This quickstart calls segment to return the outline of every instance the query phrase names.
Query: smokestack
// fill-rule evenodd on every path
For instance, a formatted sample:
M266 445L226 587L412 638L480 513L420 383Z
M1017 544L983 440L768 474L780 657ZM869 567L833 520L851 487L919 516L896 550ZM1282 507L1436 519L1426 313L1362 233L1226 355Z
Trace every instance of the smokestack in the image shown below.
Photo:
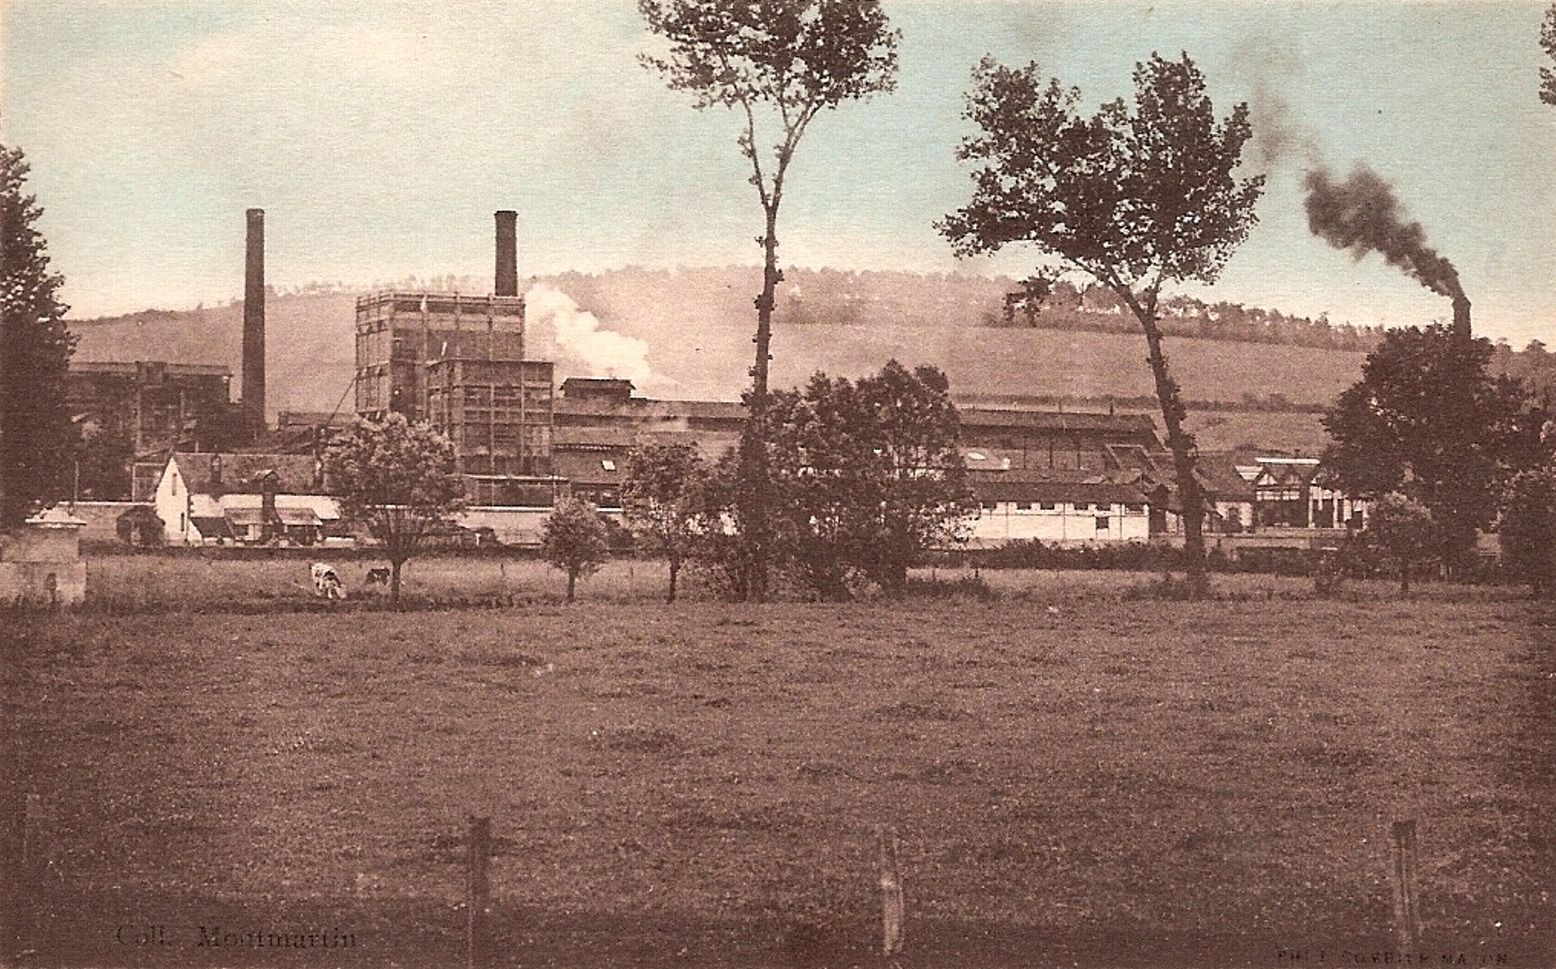
M266 427L265 374L265 286L264 263L264 210L250 207L247 211L247 224L242 369L242 405L259 428Z
M1460 292L1453 299L1453 322L1452 331L1455 338L1462 342L1467 343L1471 340L1470 301Z
M496 231L496 249L494 293L498 296L518 296L516 238L516 211L508 210L500 210L495 213Z

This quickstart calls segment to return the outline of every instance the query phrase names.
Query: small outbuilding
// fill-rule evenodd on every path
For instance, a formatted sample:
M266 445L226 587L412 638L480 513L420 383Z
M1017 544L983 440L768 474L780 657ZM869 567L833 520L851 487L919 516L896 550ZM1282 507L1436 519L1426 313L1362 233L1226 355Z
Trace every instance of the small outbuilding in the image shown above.
M86 572L79 550L80 531L87 523L59 506L30 518L17 528L0 536L0 603L54 607L80 604L85 598Z

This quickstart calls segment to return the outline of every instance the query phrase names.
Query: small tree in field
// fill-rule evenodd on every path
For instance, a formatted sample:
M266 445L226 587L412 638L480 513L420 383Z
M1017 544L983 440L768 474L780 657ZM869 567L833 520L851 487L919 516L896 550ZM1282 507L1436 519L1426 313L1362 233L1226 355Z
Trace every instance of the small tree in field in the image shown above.
M653 550L665 556L670 571L666 601L673 603L676 597L678 575L695 539L696 493L708 471L696 449L688 445L649 444L635 449L630 453L622 492L623 513L635 533Z
M1217 120L1202 74L1186 54L1176 62L1155 55L1135 67L1135 106L1114 100L1089 117L1078 112L1079 91L1042 78L1035 63L1013 70L986 58L976 71L965 115L982 129L962 144L957 156L978 164L972 202L938 224L959 255L990 254L1012 244L1030 244L1047 259L1043 272L1077 272L1096 280L1133 314L1143 331L1181 502L1190 588L1198 595L1208 590L1203 537L1203 496L1195 472L1195 438L1185 429L1186 407L1162 346L1161 303L1164 283L1192 281L1211 285L1256 222L1255 203L1262 193L1263 178L1238 179L1235 172L1251 131L1246 103L1235 106L1225 120Z
M1435 525L1428 507L1400 493L1389 493L1376 503L1368 520L1367 527L1384 556L1395 563L1399 571L1401 593L1408 593L1411 573L1415 565L1431 556L1437 541Z
M765 446L772 315L779 281L777 225L788 168L809 125L823 111L894 89L899 33L891 29L879 0L639 0L639 9L650 31L669 44L666 56L645 56L642 61L665 78L670 88L691 93L696 108L724 107L737 111L742 127L737 146L749 165L765 218L764 233L758 240L764 255L763 289L756 299L757 319L752 387L746 399L750 418L741 444L740 539L749 545L751 574L743 584L748 596L759 601L766 595L769 542L770 474ZM770 132L771 148L761 142Z
M967 516L974 508L961 448L960 419L949 393L949 381L938 368L924 364L911 370L891 359L878 374L860 379L856 385L857 404L871 419L867 439L873 472L879 488L878 539L866 545L863 569L888 592L898 596L906 589L908 568L919 563L925 551L964 539Z
M549 564L566 573L568 580L566 597L568 602L574 601L577 578L597 572L609 557L608 529L594 506L580 499L569 497L558 501L543 527L542 551Z
M1556 588L1556 469L1547 466L1519 472L1508 484L1498 529L1503 565L1511 573L1530 586L1532 593L1538 597Z
M380 423L363 420L328 450L325 463L334 490L339 494L344 518L365 525L372 536L380 542L391 567L390 595L392 604L399 605L402 566L413 556L432 527L447 521L464 507L463 481L457 473L452 442L424 423L412 424L396 412Z
M907 571L927 549L957 538L970 498L959 441L960 425L943 373L927 365L911 371L893 359L877 374L853 382L816 373L804 389L773 394L770 430L780 550L800 581L822 599L849 599L851 582L861 577L874 582L889 594L900 595L906 588Z

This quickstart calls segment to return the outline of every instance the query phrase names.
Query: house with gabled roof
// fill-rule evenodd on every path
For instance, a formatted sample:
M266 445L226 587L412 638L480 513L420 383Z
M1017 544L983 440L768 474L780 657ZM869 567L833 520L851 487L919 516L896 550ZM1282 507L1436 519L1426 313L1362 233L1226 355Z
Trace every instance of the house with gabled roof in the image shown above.
M341 517L337 500L326 492L322 461L310 455L227 453L223 452L175 452L167 459L152 495L153 506L164 525L164 542L176 545L280 543L310 545L341 537Z
M1360 527L1366 519L1370 503L1350 495L1336 483L1319 458L1301 456L1267 455L1254 457L1251 477L1245 470L1255 492L1258 511L1258 524L1262 526L1316 529Z

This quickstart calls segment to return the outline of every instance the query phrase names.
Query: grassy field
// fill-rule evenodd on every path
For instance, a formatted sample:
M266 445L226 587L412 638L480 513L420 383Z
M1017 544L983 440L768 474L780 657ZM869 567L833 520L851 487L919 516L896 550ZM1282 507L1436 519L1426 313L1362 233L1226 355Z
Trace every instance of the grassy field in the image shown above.
M1217 580L1222 599L1199 604L1143 597L1147 575L983 573L1000 596L843 605L655 603L663 573L650 563L615 563L562 606L562 578L535 565L434 558L410 565L409 592L434 598L458 587L488 589L516 606L389 613L349 601L324 618L297 581L306 564L127 557L92 562L98 608L5 627L6 788L40 794L50 846L36 965L451 965L460 961L466 817L489 816L499 844L491 869L499 966L881 966L876 829L898 832L907 909L904 966L1271 966L1394 962L1386 840L1392 820L1416 819L1422 943L1431 965L1556 965L1550 893L1556 889L1556 613L1499 592L1436 587L1409 601L1368 585L1337 601L1307 598L1308 582L1244 576ZM351 949L201 948L200 928L225 932L346 932ZM142 926L163 926L168 945L134 945ZM187 612L194 590L233 607Z

